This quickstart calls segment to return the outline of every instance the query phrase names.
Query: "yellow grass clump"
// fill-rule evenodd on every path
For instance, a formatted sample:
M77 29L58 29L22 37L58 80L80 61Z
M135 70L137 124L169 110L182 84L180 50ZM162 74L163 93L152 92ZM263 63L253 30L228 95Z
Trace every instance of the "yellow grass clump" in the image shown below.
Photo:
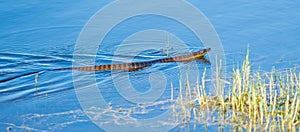
M192 87L186 79L183 84L180 79L180 94L173 111L175 112L176 120L184 125L192 123L197 124L203 124L210 125L214 124L223 125L228 125L235 130L244 130L253 131L257 130L278 131L299 131L300 123L300 73L297 73L294 68L282 73L277 73L274 68L271 73L262 73L258 71L254 72L251 69L248 52L241 68L239 69L233 69L233 74L226 81L231 82L225 86L231 89L225 92L222 88L224 80L218 75L221 67L219 66L216 67L216 89L222 90L215 96L208 96L205 90L206 84L206 69L200 79L201 83L196 82L196 86Z

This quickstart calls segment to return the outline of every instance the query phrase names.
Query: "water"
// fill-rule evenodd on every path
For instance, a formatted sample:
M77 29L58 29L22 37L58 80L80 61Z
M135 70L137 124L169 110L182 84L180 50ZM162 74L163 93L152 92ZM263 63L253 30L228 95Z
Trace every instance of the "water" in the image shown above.
M25 3L19 3L11 1L2 1L0 7L0 80L31 72L47 69L66 67L72 66L75 43L82 29L92 15L111 1L91 1L87 2L75 1L52 2L32 1ZM241 63L248 46L250 47L250 56L254 69L259 69L263 71L271 71L272 66L281 69L299 66L300 32L299 2L285 1L281 0L275 1L263 1L242 2L238 1L216 2L201 2L194 0L190 0L191 3L203 12L214 26L222 42L226 57L226 67L229 74L232 68ZM9 127L14 131L103 131L86 116L77 98L74 88L72 71L52 71L50 72L43 72L38 75L38 84L36 88L35 74L28 75L0 83L0 130L4 131ZM130 19L114 28L104 40L103 45L98 48L95 64L108 64L112 62L144 61L166 57L166 40L170 40L170 50L168 54L172 56L180 55L198 50L204 47L202 43L184 27L177 23L165 18L149 15ZM117 78L117 83L123 82L127 75L137 92L145 92L151 88L151 78L158 74L160 78L152 78L152 81L167 79L166 84L168 86L172 83L175 89L173 94L178 95L178 74L181 68L191 65L195 68L195 63L199 70L200 75L205 67L209 69L211 65L195 62L191 64L171 64L158 64L136 72L128 73L96 72L97 87L101 88L101 93L105 100L115 112L107 113L107 116L116 114L117 118L109 120L114 121L126 120L120 123L126 123L127 115L117 114L132 108L134 113L130 115L131 119L141 119L148 118L162 114L170 108L170 87L166 88L162 95L158 97L154 103L140 104L129 102L120 95L112 80ZM171 34L167 34L162 32L150 41L137 40L133 38L123 42L132 33L152 27L171 31L187 44L189 48L175 46L171 44L178 45L182 42L176 40ZM99 113L89 113L95 116L95 120L101 120L103 111L99 109ZM120 52L116 52L122 42L128 47L133 47L128 50L124 49ZM171 131L184 131L188 129L178 126ZM82 58L92 58L93 54L82 54ZM198 130L204 130L204 126L199 125ZM217 127L212 127L208 130L217 130ZM145 45L154 47L144 49ZM90 77L89 73L81 77ZM87 88L91 84L85 84ZM137 100L142 98L137 96ZM142 49L140 53L138 49Z

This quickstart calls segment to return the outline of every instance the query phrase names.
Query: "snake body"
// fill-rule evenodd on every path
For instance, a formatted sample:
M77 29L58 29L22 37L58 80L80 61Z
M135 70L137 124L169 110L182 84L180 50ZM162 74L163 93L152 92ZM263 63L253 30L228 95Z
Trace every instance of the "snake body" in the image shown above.
M205 49L203 49L196 52L190 53L192 54L187 54L179 56L165 58L149 61L139 62L135 62L119 64L114 64L100 65L94 66L76 67L63 68L53 69L56 70L71 70L86 71L90 71L109 70L126 70L130 71L139 69L150 66L157 63L161 63L180 62L187 62L202 58L204 57L204 55L208 53L211 49L209 48Z
M15 76L14 76L0 80L0 83L2 83L21 77L39 73L47 71L67 70L89 71L110 70L117 70L134 71L150 66L157 63L161 63L178 62L187 62L192 61L198 59L204 59L204 55L208 53L211 49L209 48L205 49L203 49L193 53L179 56L160 59L149 61L139 62L135 62L119 64L111 64L94 66L78 67L61 68L44 70L36 71L22 74Z

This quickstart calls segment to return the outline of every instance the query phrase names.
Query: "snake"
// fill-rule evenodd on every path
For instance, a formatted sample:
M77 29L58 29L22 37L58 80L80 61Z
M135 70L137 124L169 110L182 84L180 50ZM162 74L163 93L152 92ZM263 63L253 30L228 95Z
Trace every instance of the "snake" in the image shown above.
M132 71L136 71L136 70L151 66L152 65L157 63L161 63L180 62L189 62L194 60L203 58L211 49L210 48L206 48L206 49L199 50L195 52L192 53L179 56L171 57L164 58L155 60L139 62L134 62L118 64L110 64L93 66L77 67L62 68L54 69L55 70L68 70L87 71L104 71L111 70L109 71L117 70Z
M122 70L131 72L132 71L136 71L152 65L157 63L161 63L180 62L189 62L197 59L201 59L205 61L207 61L204 57L210 50L211 52L211 48L205 48L191 53L173 57L169 57L160 59L153 60L140 62L134 62L118 64L113 64L99 65L93 66L75 67L59 68L53 69L49 69L37 71L26 73L16 76L15 76L0 80L0 83L3 83L23 76L27 76L33 74L35 74L47 71L55 71L68 70L87 71L105 71L112 70L110 71L117 70Z

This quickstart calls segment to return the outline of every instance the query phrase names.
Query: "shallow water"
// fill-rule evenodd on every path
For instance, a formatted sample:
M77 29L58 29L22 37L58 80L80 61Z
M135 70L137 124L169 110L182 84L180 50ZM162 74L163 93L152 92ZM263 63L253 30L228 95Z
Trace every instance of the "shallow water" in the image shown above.
M93 1L85 2L77 1L51 2L33 1L25 3L19 3L11 1L5 1L0 6L0 80L21 75L32 72L55 68L70 67L74 61L73 54L76 42L80 32L89 19L96 12L111 1ZM270 71L274 65L277 69L281 69L300 66L299 54L300 48L299 44L300 26L299 8L300 3L280 0L263 2L259 1L245 2L234 1L220 2L199 2L195 0L188 1L201 10L214 26L222 42L226 57L226 65L227 73L231 74L231 69L242 63L248 44L250 48L250 56L254 70ZM103 131L85 115L77 99L76 91L74 89L74 77L72 71L45 71L38 74L38 79L34 73L0 83L0 130L4 131L10 126L13 131L96 131ZM210 65L198 61L186 64L182 63L156 64L150 67L134 72L124 72L120 71L114 72L104 71L95 73L97 85L101 91L102 95L111 108L110 112L94 107L98 112L90 112L89 115L93 115L93 119L97 120L114 115L113 119L104 121L121 123L127 123L135 119L147 119L165 113L170 107L171 90L170 85L174 87L174 98L178 97L179 89L178 75L184 68L190 67L191 71L201 75L205 66L208 70L208 76L210 76ZM115 27L105 39L99 48L96 56L92 54L85 54L75 55L87 60L95 57L95 64L121 63L131 61L145 61L167 57L166 41L170 41L168 55L173 56L180 55L204 48L203 44L189 30L177 23L165 18L150 15L132 18ZM115 83L122 84L128 78L137 92L146 92L151 88L151 84L157 84L156 80L166 80L166 89L153 103L137 104L122 98ZM130 37L131 34L149 28L153 28L170 31L181 39L188 47L178 47L182 42L177 40L170 34L162 33L146 41L136 39L138 35L148 36L142 33ZM186 127L177 126L171 131L187 131ZM81 73L82 78L90 78L90 73ZM196 130L202 131L205 126L199 125ZM212 127L208 129L217 131L218 127ZM128 116L127 112L133 109L133 113ZM136 97L135 100L142 99L146 97ZM85 88L91 84L82 84ZM173 122L164 122L172 125ZM128 90L124 85L124 91ZM226 126L224 130L230 130ZM149 46L154 48L144 48ZM96 100L87 100L93 102Z

